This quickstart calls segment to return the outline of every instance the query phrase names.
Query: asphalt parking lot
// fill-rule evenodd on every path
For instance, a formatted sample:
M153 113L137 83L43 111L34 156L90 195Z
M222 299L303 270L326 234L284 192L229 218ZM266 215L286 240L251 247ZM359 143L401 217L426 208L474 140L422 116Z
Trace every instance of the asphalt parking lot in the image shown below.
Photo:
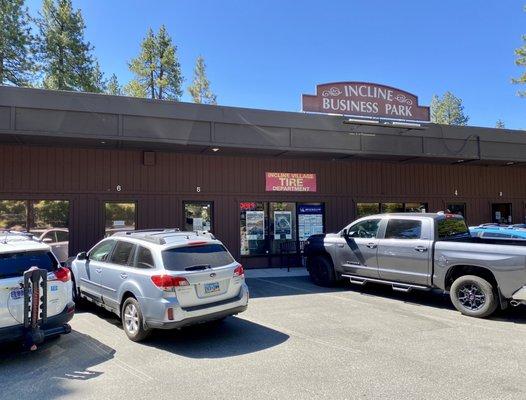
M73 396L84 399L120 398L249 399L269 398L386 399L526 399L526 382L523 371L526 359L526 308L510 309L489 320L478 320L462 316L453 309L447 297L436 293L396 293L382 286L356 287L346 285L335 289L323 289L312 285L306 276L248 279L252 297L248 312L213 326L199 326L180 331L156 332L147 343L137 344L126 339L118 320L108 313L90 306L79 311L72 322L73 333L48 343L33 353L23 353L11 346L0 349L0 386L2 399L53 399Z

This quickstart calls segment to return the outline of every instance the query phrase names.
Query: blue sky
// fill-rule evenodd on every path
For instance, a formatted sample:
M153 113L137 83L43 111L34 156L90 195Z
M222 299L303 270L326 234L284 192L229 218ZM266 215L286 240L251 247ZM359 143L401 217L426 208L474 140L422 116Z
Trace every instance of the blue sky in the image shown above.
M433 94L450 90L463 100L471 125L494 126L498 118L503 119L507 128L526 129L526 98L519 98L516 93L519 88L509 82L523 72L514 63L514 49L521 45L521 35L526 33L526 13L522 11L526 0L441 0L385 1L248 0L149 0L73 0L75 6L82 9L87 27L86 37L95 47L95 53L108 76L115 72L122 83L130 79L127 63L139 51L139 44L149 26L157 30L162 23L166 25L176 44L185 79L185 95L183 100L189 100L186 87L191 81L195 58L200 54L205 57L212 86L218 97L218 103L224 105L292 111L301 110L301 93L313 93L316 83L339 81L366 81L387 84L416 94L424 105L429 104ZM40 8L41 1L29 0L27 4L33 14Z

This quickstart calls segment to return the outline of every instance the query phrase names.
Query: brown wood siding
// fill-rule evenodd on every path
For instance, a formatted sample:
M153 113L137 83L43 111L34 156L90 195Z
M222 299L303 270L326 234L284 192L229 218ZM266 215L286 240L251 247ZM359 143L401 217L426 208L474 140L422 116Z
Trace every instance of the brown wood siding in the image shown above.
M471 225L489 221L491 217L491 203L512 203L514 222L525 222L524 208L526 197L526 167L511 167L402 163L359 160L341 161L269 158L213 155L209 156L186 153L157 152L155 166L144 166L142 150L109 150L88 148L36 147L6 144L0 146L0 199L68 199L71 203L71 253L87 249L101 238L103 230L103 201L137 201L137 228L182 226L182 202L186 200L214 201L214 231L239 258L239 214L238 205L240 201L301 201L324 202L326 206L326 229L331 232L339 229L354 218L356 202L428 202L430 211L443 210L448 202L464 202L467 206L467 216ZM265 193L265 175L266 171L317 173L318 193ZM115 191L117 184L122 186L122 192Z

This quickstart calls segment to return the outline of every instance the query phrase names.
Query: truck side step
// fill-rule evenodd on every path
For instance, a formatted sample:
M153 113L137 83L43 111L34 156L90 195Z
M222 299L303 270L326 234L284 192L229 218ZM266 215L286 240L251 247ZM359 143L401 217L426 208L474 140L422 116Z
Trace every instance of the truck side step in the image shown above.
M393 290L406 293L414 289L419 290L430 290L431 288L421 285L400 283L400 282L391 281L374 278L355 276L356 275L343 274L342 276L350 279L350 283L354 284L363 285L368 282L372 282L385 284L392 285Z

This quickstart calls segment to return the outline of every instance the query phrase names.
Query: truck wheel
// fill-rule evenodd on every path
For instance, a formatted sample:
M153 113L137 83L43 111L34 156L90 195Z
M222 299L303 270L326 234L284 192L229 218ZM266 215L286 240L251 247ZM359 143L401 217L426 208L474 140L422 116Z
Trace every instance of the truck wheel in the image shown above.
M326 257L321 256L317 256L310 259L309 270L309 274L313 282L317 285L327 287L331 287L335 285L337 281L335 271L331 261Z
M458 277L453 283L450 290L450 296L455 308L463 314L468 316L482 318L490 316L498 307L498 300L493 286L487 281L479 276L469 275Z
M135 342L139 342L145 339L149 335L150 331L144 328L144 321L141 309L139 304L137 300L132 297L128 297L125 301L122 307L121 317L124 330L129 339Z

